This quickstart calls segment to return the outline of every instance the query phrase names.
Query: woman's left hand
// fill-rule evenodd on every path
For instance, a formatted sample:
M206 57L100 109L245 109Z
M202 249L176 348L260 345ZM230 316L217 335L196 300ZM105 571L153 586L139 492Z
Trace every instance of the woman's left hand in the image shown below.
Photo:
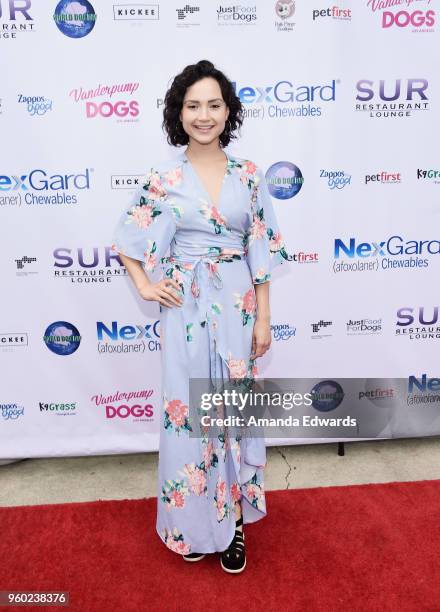
M262 320L257 317L256 322L255 320L253 331L252 346L252 350L251 359L256 359L254 358L261 357L269 349L271 342L271 338L270 321L266 320Z

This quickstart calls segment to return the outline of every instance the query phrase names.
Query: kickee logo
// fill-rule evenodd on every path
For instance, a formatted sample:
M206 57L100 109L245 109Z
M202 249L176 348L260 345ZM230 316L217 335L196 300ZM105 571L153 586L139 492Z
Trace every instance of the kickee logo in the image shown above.
M24 407L15 403L0 403L1 417L2 415L3 420L16 420L20 417L24 415Z
M278 32L285 31L292 31L296 23L289 20L294 15L295 11L295 0L277 0L275 4L275 12L278 19L275 23L275 26Z
M398 268L425 268L429 266L429 256L440 254L440 240L411 240L405 241L403 237L395 235L383 241L358 243L357 238L351 237L348 241L337 238L334 243L334 258L333 269L334 273L343 272L377 271L381 269L388 271ZM344 257L353 260L360 260L347 262L338 260Z
M347 186L351 184L351 180L352 176L347 174L342 170L328 170L320 169L320 178L325 180L330 190L338 189L340 190Z
M30 116L41 116L52 110L53 101L41 96L25 96L22 94L18 94L18 103L26 105L25 107L27 111Z
M141 174L135 175L111 175L111 189L134 189L138 187L145 180L146 176Z
M366 175L365 178L365 184L373 183L390 184L394 184L401 183L401 172L392 173L384 171L379 172L381 173Z
M440 171L432 169L428 170L421 169L417 169L417 179L420 180L429 180L434 183L439 184L440 184Z
M39 402L40 413L50 413L65 416L76 415L77 402L67 403L52 403Z
M257 18L257 9L256 5L252 6L237 4L232 5L219 5L217 12L217 21L218 25L226 26L237 25L255 25Z
M361 112L368 112L370 118L385 118L410 116L412 111L425 110L429 110L429 103L426 91L428 87L428 83L427 79L419 78L421 79L414 79L379 80L378 86L373 80L362 79L358 81L356 85L357 92L355 110Z
M296 327L292 326L289 324L275 324L270 326L273 335L274 341L286 340L290 339L296 335Z
M439 313L439 307L437 306L427 309L429 311L425 313L425 306L416 308L410 307L405 307L398 309L395 333L396 336L405 337L411 340L431 340L440 338L440 325L438 325Z
M28 346L28 333L0 333L0 347L5 348L13 348L17 347Z
M83 173L49 174L44 169L34 169L27 173L12 175L0 175L0 205L21 206L23 202L28 205L51 205L78 204L78 192L90 190L92 168L86 168Z
M54 278L58 278L68 279L72 283L84 285L85 284L110 282L115 278L124 277L128 274L118 254L113 251L111 247L92 247L90 248L58 248L53 251L54 263Z
M368 318L366 318L359 320L354 320L350 319L346 324L346 329L347 335L368 335L377 334L381 333L382 329L382 319L377 319L373 320Z
M332 8L318 9L312 9L312 20L314 21L321 17L326 17L330 18L334 20L338 20L351 21L351 9L344 9L334 6Z
M122 20L126 21L139 20L159 20L159 4L119 4L117 5L113 5L114 20Z
M138 352L143 353L147 351L154 352L161 350L160 341L159 327L160 321L156 319L155 323L143 325L126 325L120 326L117 321L113 321L108 325L100 321L97 322L97 336L98 342L97 349L99 353L113 354L114 353L134 353Z
M26 0L20 3L18 0L2 0L0 3L0 16L1 22L0 39L17 39L17 33L29 32L34 31L34 26L33 19L29 11L31 7L31 0ZM9 10L5 9L7 5Z
M333 325L333 321L325 321L321 319L319 322L311 324L312 330L312 339L321 339L332 336L332 334L330 333L321 333L321 329L327 330L326 329Z
M133 422L152 422L154 419L154 405L149 401L153 393L153 389L148 389L144 390L124 392L117 391L109 396L105 396L101 394L92 396L91 402L98 407L105 408L105 415L106 419L126 419L131 417Z

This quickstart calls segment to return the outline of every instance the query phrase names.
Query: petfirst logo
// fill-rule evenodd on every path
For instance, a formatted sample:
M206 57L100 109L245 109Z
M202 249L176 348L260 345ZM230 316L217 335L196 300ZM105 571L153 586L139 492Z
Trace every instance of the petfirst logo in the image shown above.
M120 5L113 5L114 20L120 20L124 21L133 20L159 20L159 5L155 4L122 4Z
M375 81L364 79L357 82L356 86L357 94L355 99L362 103L356 103L355 108L356 112L368 112L370 118L382 118L410 116L412 111L425 110L429 110L429 102L426 93L428 86L428 80L421 78L417 79L413 79L379 80L378 85Z
M417 180L431 181L431 182L436 184L440 184L440 171L432 169L428 170L424 169L417 169Z
M338 189L340 190L351 184L351 180L352 176L346 173L342 170L330 170L320 169L320 177L326 181L327 185L330 190Z
M292 261L299 264L318 263L319 259L319 255L315 252L313 253L297 252L299 253L293 253L292 256Z
M419 378L414 375L410 375L408 378L408 386L407 405L418 405L423 404L428 405L440 402L440 378L428 378L426 373L423 373L421 377Z
M275 341L288 340L296 336L296 327L292 326L289 324L274 324L270 326L270 327Z
M333 336L331 333L321 333L321 329L326 329L333 325L333 321L324 321L322 318L319 322L310 324L312 328L312 334L311 339L322 339Z
M72 283L79 284L83 284L111 282L115 278L127 276L127 272L120 259L118 254L113 251L111 247L71 248L60 247L53 250L54 264L54 277L57 278L69 279Z
M72 416L76 415L77 404L76 402L66 403L55 403L51 402L49 403L43 402L39 402L39 407L40 413L47 413L56 414L60 416Z
M61 33L70 38L78 39L87 36L93 29L96 22L97 16L91 3L87 0L61 0L57 5L53 17L56 25Z
M346 331L347 335L376 335L382 332L382 319L377 319L373 320L368 318L365 318L360 320L355 320L349 319L346 325Z
M94 405L105 409L105 415L106 419L126 419L130 417L133 422L150 422L154 421L154 406L149 400L153 394L153 389L144 390L123 392L117 391L109 396L105 396L101 394L92 396L91 401Z
M322 84L302 84L295 86L290 80L282 80L272 85L266 85L262 86L237 84L237 82L232 83L236 94L244 106L244 118L264 119L266 114L269 119L283 119L307 117L320 117L326 104L336 102L336 86L341 81L333 79L330 83Z
M2 415L3 420L16 420L20 417L24 415L24 407L15 403L0 403L1 417Z
M26 105L25 107L27 111L30 116L41 116L52 110L52 106L53 102L43 96L26 96L22 94L18 94L18 103Z
M31 0L0 0L0 39L17 39L17 33L34 31L34 26L33 19L29 11L31 8Z
M78 191L86 191L90 189L90 178L94 168L86 168L83 173L73 174L48 174L44 169L33 169L28 173L13 175L0 175L0 206L20 206L24 203L28 205L51 205L78 204Z
M380 173L365 175L365 184L373 183L390 184L397 184L401 183L401 173L399 172L392 173L385 171L381 171Z
M334 273L343 272L360 272L384 270L388 271L401 268L408 269L425 268L429 266L431 255L440 255L440 240L405 240L402 236L394 235L385 240L374 242L360 242L354 237L347 239L336 238L334 242L334 258L333 269ZM342 258L346 258L353 261L337 261Z
M58 355L65 356L73 354L79 347L81 340L81 336L77 328L69 322L63 321L58 321L49 325L44 333L43 340L49 350Z
M351 9L346 9L340 8L336 6L332 6L331 8L317 9L312 9L312 20L314 21L321 17L328 17L336 20L351 21Z
M128 82L109 85L103 85L99 84L97 88L86 90L81 87L70 90L69 96L77 103L81 103L85 102L85 116L90 119L97 118L113 118L118 122L137 122L139 114L139 101L130 97L139 89L139 82ZM101 97L109 98L103 101L89 101L93 98L103 98ZM115 96L120 99L114 99Z
M394 12L385 9L393 8L393 4L399 6L406 4L408 8L412 4L413 0L399 0L392 2L385 0L367 0L367 7L371 8L372 12L381 15L380 24L383 29L398 28L410 28L412 32L433 32L435 28L431 27L435 24L435 10L416 10L412 11L402 10L398 10ZM427 4L430 5L430 0L427 0Z
M431 340L440 338L440 326L438 324L439 307L437 306L428 309L425 315L425 306L416 308L410 307L405 307L398 309L395 333L396 336L405 337L411 340Z
M24 256L14 260L16 265L16 276L26 276L31 275L39 273L32 269L33 264L37 262L37 258L33 257ZM31 266L31 270L28 269L29 264Z
M257 20L257 9L256 5L252 6L237 4L232 5L219 5L217 11L217 23L222 26L243 25L255 25Z
M117 321L113 321L108 325L100 321L97 324L98 352L110 354L117 353L133 353L149 351L154 352L161 350L160 341L155 338L160 338L159 329L159 325L160 321L156 319L155 323L143 325L126 325L120 326Z
M275 21L275 26L278 31L292 31L296 23L289 20L289 18L293 16L295 12L295 0L278 0L275 4L275 11L277 18L282 21Z
M274 197L282 200L289 199L297 195L301 189L304 182L304 179L300 169L295 165L288 161L281 161L270 166L265 175L270 194Z

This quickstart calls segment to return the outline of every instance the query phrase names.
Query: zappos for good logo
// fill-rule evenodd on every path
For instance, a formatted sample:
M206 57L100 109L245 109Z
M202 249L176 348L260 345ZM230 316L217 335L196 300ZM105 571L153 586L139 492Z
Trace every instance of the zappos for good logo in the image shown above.
M324 380L315 385L311 391L312 401L312 406L317 410L321 412L327 412L336 409L341 403L344 397L344 392L341 386L338 382L330 380Z
M78 349L81 341L81 336L77 328L71 323L64 321L58 321L49 325L44 333L43 340L50 351L62 356L70 355Z
M265 175L270 194L275 198L283 200L289 199L297 195L301 189L304 181L303 175L298 167L292 163L287 161L281 161L270 166Z
M19 405L15 403L0 403L0 413L4 421L5 420L17 420L19 417L24 415L24 406Z
M55 23L60 31L65 35L71 38L81 38L87 36L94 28L97 16L91 3L87 0L61 0L57 5L53 16Z

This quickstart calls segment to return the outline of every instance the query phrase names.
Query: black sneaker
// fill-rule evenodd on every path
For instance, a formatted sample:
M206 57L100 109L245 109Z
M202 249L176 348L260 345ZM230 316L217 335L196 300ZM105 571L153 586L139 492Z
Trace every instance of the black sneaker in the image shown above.
M223 570L229 573L240 573L245 569L246 563L244 536L243 532L236 528L234 538L228 548L222 552L220 562ZM241 516L236 522L236 527L243 525L243 517Z
M185 561L192 562L198 561L203 559L206 555L201 553L191 553L187 555L183 555L183 558Z

